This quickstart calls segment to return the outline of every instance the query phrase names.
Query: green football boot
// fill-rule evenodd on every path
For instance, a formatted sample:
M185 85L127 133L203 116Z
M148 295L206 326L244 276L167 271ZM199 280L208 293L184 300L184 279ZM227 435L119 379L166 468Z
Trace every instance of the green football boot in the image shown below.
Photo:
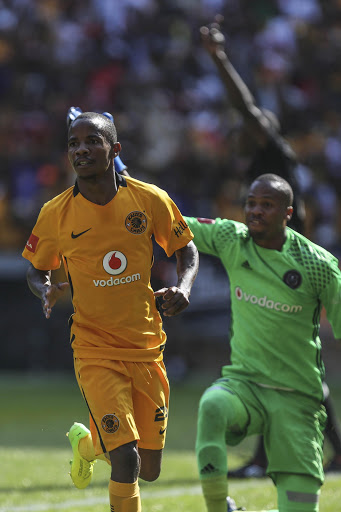
M70 476L75 486L79 489L84 489L89 485L93 474L93 467L96 460L88 461L81 456L78 449L79 447L79 441L89 435L90 431L82 423L74 423L67 434L73 451L73 458L70 462L71 467ZM90 436L88 442L92 442Z

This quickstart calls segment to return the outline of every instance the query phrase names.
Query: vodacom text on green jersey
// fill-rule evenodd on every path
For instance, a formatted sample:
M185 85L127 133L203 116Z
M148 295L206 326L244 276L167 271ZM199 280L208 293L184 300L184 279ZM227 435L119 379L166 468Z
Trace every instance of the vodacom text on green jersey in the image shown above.
M286 313L297 313L302 311L302 305L291 305L279 302L270 298L265 295L260 297L251 294L244 291L238 286L235 289L235 294L237 299L241 301L249 302L252 304L268 309L272 309Z

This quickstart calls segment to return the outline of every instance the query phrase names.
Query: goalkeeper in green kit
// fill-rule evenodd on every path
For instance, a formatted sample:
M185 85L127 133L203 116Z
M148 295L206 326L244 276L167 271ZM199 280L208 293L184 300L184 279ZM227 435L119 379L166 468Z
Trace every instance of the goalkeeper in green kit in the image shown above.
M324 305L336 339L341 337L341 275L336 257L287 226L293 212L293 194L290 185L282 178L274 174L264 174L255 179L248 192L245 208L245 224L225 219L200 219L185 217L194 237L194 241L200 252L217 256L225 267L230 281L232 318L231 327L231 364L222 368L222 376L204 392L199 405L196 451L202 488L208 512L222 512L236 510L233 500L229 499L226 479L227 467L226 445L238 445L247 435L263 434L268 461L267 473L276 485L279 512L318 512L320 488L324 480L323 465L323 432L326 416L322 403L324 370L319 335L320 311Z

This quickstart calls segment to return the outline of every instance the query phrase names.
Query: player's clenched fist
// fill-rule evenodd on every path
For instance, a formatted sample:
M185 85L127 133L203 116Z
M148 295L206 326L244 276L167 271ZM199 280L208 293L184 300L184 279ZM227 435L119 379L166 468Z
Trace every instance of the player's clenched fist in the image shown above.
M159 290L154 292L154 296L158 297L162 296L164 303L162 304L163 314L166 316L174 316L178 314L188 307L189 303L189 294L181 289L175 286L167 288L163 288Z

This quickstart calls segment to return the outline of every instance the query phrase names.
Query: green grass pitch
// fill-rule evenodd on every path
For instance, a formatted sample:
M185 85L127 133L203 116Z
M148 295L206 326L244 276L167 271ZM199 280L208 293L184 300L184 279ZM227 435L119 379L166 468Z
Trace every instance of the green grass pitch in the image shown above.
M65 434L74 420L87 423L87 411L74 380L73 376L46 377L34 378L11 375L0 379L1 412L0 427L0 459L1 463L0 492L0 512L76 512L80 511L105 512L109 510L107 489L110 470L108 464L98 461L95 466L93 481L87 489L79 490L74 487L68 474L71 451ZM191 383L171 386L171 411L161 477L154 483L140 482L143 512L206 512L197 475L194 447L197 404L201 393L210 380L205 383L202 378L200 384ZM230 493L239 505L251 510L276 509L276 491L270 479L230 481ZM334 512L339 509L341 501L341 474L328 475L322 490L320 512ZM228 461L231 467L236 467L247 459L252 452L254 439L250 439L232 450ZM341 394L334 391L333 396L337 405L340 401Z

